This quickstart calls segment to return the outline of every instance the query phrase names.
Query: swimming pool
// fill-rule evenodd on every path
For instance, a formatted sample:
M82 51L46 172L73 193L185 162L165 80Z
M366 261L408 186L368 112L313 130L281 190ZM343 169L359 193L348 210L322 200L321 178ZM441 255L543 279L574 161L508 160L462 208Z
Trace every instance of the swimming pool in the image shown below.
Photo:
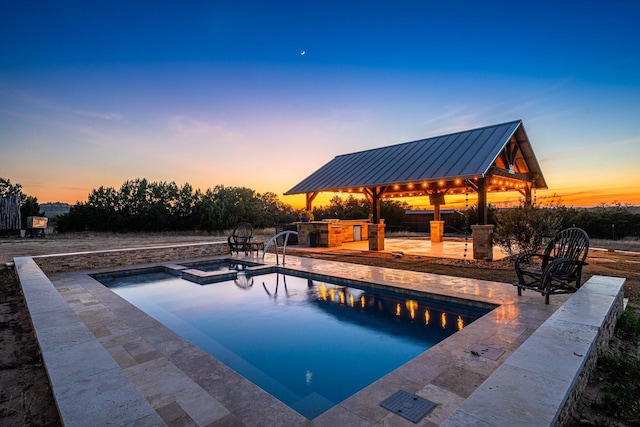
M456 304L435 302L413 296L394 294L278 273L239 275L237 279L205 285L190 282L163 271L156 270L128 275L101 276L97 279L127 300L270 393L310 420L467 325L488 311Z

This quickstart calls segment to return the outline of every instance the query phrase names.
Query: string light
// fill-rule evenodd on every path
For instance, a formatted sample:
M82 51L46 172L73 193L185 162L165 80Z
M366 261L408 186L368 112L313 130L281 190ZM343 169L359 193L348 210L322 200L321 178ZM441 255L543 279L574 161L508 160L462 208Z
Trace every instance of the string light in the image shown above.
M468 247L469 231L468 233L469 225L469 190L466 180L465 183L465 244L464 248L463 261L466 261Z

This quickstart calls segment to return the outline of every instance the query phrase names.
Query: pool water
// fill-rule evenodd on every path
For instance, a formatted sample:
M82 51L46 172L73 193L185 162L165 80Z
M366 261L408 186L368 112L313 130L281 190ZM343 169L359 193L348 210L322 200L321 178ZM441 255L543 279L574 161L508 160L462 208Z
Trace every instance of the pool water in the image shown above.
M244 261L240 261L231 259L224 259L220 260L198 263L184 264L184 266L206 272L227 271L243 271L250 267L254 267L261 264Z
M98 279L128 301L308 418L313 418L395 369L470 323L488 310L351 287L347 287L301 277L272 273L250 277L240 274L237 280L200 285L160 271L141 274Z

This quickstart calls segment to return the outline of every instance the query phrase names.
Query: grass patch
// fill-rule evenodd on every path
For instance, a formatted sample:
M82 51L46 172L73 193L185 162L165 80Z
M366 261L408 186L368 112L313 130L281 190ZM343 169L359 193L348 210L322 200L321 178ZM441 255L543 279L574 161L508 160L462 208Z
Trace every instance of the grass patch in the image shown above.
M608 355L601 358L599 362L599 366L607 378L608 382L607 386L603 389L602 399L597 405L598 409L605 415L621 420L630 421L640 419L640 385L637 381L640 376L640 360L629 355L618 355L610 356Z
M614 351L610 350L598 360L598 376L603 380L605 385L602 389L600 399L593 405L601 414L612 420L624 422L631 422L634 426L640 419L640 375L640 352L638 352L638 344L640 340L640 307L629 304L619 319L616 325L616 337L622 340L620 346ZM613 424L595 424L598 425L618 425L617 421Z
M640 341L640 307L633 306L630 304L621 316L616 325L616 335L622 339L631 341L637 345Z
M7 296L14 296L19 294L19 287L16 273L13 267L0 267L0 303L4 303Z

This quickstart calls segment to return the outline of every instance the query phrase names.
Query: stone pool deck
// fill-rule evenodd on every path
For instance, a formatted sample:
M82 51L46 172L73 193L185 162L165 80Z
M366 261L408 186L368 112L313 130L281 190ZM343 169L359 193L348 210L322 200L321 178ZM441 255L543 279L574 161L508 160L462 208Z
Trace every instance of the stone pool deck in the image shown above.
M554 296L548 306L541 295L529 291L519 298L514 287L508 284L287 256L287 268L390 286L405 293L426 292L439 299L463 299L497 306L493 311L314 419L310 421L171 331L91 278L90 273L191 261L212 255L200 253L190 258L153 259L147 253L141 262L133 251L112 253L104 263L100 253L15 258L15 263L64 426L139 425L256 426L273 425L302 426L368 426L379 425L408 426L526 426L564 425L576 395L583 387L599 353L605 348L622 308L622 278L593 276L575 295ZM415 424L381 407L380 403L400 389L437 403L435 409ZM92 261L90 269L77 270L79 256ZM114 263L118 255L139 261ZM274 265L276 256L267 253L265 263ZM55 265L65 265L65 271L56 271ZM75 270L67 269L73 257Z

